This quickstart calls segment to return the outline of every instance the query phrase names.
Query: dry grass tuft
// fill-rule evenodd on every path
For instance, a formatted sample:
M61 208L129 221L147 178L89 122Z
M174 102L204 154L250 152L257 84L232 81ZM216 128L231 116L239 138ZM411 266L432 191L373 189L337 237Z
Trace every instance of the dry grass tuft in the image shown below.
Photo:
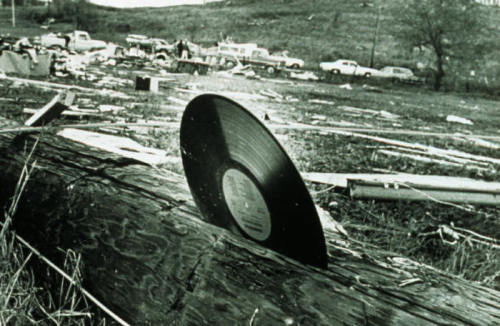
M77 280L76 284L68 282L62 277L58 289L58 294L55 300L51 290L38 287L36 278L28 263L34 260L37 253L27 249L20 238L11 227L12 221L18 207L20 199L28 183L31 174L36 167L36 161L31 163L31 157L35 149L36 144L28 155L9 206L4 212L4 219L1 223L0 238L0 325L65 325L69 326L78 325L105 325L105 320L99 323L95 321L88 305L78 286L81 281L81 268L82 264L80 256L71 251L66 252L66 257L64 265L64 270L72 270L72 280Z

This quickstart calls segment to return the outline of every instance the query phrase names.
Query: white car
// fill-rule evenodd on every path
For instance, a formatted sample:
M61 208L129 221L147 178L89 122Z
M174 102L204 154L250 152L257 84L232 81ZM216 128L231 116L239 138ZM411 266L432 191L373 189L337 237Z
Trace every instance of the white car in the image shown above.
M285 67L295 69L301 68L304 66L304 62L302 59L294 58L288 56L288 51L284 51L281 53L277 54L273 54L273 58L274 57L281 59L284 63Z
M333 62L320 62L320 69L324 71L328 71L334 74L354 75L361 76L369 77L374 76L380 76L381 72L379 70L361 66L357 62L350 60L345 60L341 59Z
M416 83L423 82L423 79L414 75L411 69L400 67L386 66L388 67L385 67L380 70L381 74L380 77L391 78L395 80L393 81L401 81L405 82Z

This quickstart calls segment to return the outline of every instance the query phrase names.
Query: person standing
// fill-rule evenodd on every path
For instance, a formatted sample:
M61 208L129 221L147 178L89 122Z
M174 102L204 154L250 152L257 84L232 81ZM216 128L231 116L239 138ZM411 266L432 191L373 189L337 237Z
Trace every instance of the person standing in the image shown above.
M13 45L14 52L15 51L19 53L27 53L34 64L38 64L37 56L36 51L32 44L30 42L27 37L24 37L20 39Z
M189 59L189 48L186 40L185 40L183 41L182 42L182 46L181 59Z
M183 42L184 41L180 40L179 41L176 46L177 46L177 51L179 59L180 58L182 57L183 47Z

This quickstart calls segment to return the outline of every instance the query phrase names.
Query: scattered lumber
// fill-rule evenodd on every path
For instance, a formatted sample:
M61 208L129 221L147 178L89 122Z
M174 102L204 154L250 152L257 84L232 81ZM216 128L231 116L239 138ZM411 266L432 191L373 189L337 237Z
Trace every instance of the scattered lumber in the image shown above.
M86 117L103 117L103 115L98 113L79 111L81 110L66 110L64 107L62 113L61 111L60 115L68 117L79 117L77 118ZM38 110L34 109L27 108L23 108L23 113L30 114L36 114Z
M84 287L121 317L133 325L373 325L498 325L500 321L499 292L445 273L398 255L352 241L346 235L324 225L329 265L327 271L306 266L205 222L194 205L183 177L166 170L160 170L130 159L51 134L42 134L32 158L36 161L36 168L20 201L18 212L13 218L15 230L52 260L62 262L61 250L71 249L82 255ZM0 167L4 171L0 176L0 205L4 206L11 196L27 155L26 149L33 147L37 134L0 133ZM0 118L0 129L12 126L12 122Z
M454 167L463 167L466 169L480 171L478 170L487 171L487 167L482 167L478 165L483 165L484 162L476 161L472 161L468 160L471 163L467 163L466 163L465 159L455 158L451 156L440 156L444 159L439 159L434 157L430 157L416 154L403 153L398 151L386 150L378 150L377 153L383 154L389 156L400 158L406 158L421 162L428 163L437 164ZM462 160L462 162L455 162L458 160ZM422 152L422 154L427 154L427 152Z
M382 111L368 109L364 109L348 106L339 106L338 108L348 112L352 112L357 113L363 115L374 116L378 117L377 116L391 120L399 119L401 117L400 116L387 111L381 110Z
M477 146L490 149L499 150L500 150L500 144L488 141L483 139L470 137L469 138L465 137L461 137L457 135L457 137L453 137L453 139L458 141L465 142L466 142L474 146Z
M17 134L29 133L38 132L38 133L45 132L52 132L67 128L87 129L106 128L153 128L157 127L176 128L180 127L178 122L154 121L149 121L133 122L134 123L126 122L103 122L95 123L73 124L55 125L51 126L29 127L22 127L11 125L7 126L0 130L0 134L16 133Z
M275 129L311 130L315 130L319 132L327 134L329 133L362 138L370 139L374 141L382 143L394 141L389 139L361 134L360 133L378 134L385 135L393 134L400 135L407 135L431 137L453 138L459 134L453 133L448 133L424 131L418 130L396 129L372 128L364 127L366 128L343 128L333 127L317 126L309 124L297 123L290 123L292 124L280 125L277 124L267 127ZM493 140L500 141L500 136L490 135L462 135L463 138L470 139ZM412 143L396 141L403 147L406 147ZM426 146L419 144L412 144L415 146L407 147L417 149L421 146ZM397 146L396 144L387 143L389 144Z
M4 77L3 80L7 80L36 87L42 88L55 89L72 90L73 92L77 91L85 93L90 93L102 95L110 97L125 99L130 99L132 98L124 93L112 90L106 89L95 89L82 87L80 86L63 84L44 81L40 81L36 80L13 77Z
M409 153L417 155L410 155L404 157L415 157L417 160L423 157L428 158L436 157L431 153L421 150L416 150L394 146L386 147L392 151L388 151L385 149L379 149L379 152L387 151L385 154L389 155L398 156L402 156ZM447 155L439 155L437 156L445 160L440 160L445 164L453 162L454 163L459 163L462 165L471 166L476 165L484 167L488 167L490 163L477 161L471 159L463 158ZM429 160L432 162L432 159Z
M343 134L348 136L352 136L369 140L385 144L397 146L405 148L420 150L436 156L441 156L446 157L451 156L459 158L463 158L473 160L480 162L487 162L493 164L500 165L500 159L498 159L480 155L476 155L456 150L451 150L438 148L433 146L429 146L416 143L411 143L403 141L389 139L381 137L367 135L356 133L338 131L337 134Z

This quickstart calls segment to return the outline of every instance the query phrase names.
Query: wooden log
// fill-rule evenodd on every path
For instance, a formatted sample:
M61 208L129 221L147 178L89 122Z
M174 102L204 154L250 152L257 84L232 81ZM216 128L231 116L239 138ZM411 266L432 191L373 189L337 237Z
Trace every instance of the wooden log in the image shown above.
M344 235L325 229L329 259L329 269L322 270L305 265L261 247L255 243L204 222L193 203L183 177L164 170L154 169L139 162L49 134L42 134L34 155L37 167L21 200L17 214L14 218L16 230L45 254L57 260L61 248L75 250L83 255L85 288L132 325L479 325L498 325L500 321L499 292L472 283L409 260L397 254L352 243ZM13 193L14 186L36 135L0 133L0 166L4 172L0 176L0 204L4 205ZM13 124L0 120L0 128Z

